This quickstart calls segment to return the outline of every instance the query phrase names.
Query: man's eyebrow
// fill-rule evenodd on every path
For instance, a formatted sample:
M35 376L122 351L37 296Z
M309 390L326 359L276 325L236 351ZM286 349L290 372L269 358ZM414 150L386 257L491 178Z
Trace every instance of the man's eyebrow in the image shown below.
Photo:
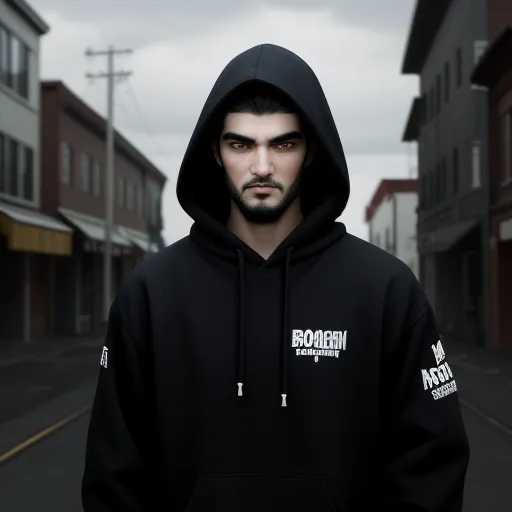
M304 135L299 131L292 131L280 135L273 138L269 140L269 143L274 144L280 143L294 139L304 139ZM254 144L256 141L252 138L239 134L232 132L227 132L222 136L222 140L231 140L243 143Z

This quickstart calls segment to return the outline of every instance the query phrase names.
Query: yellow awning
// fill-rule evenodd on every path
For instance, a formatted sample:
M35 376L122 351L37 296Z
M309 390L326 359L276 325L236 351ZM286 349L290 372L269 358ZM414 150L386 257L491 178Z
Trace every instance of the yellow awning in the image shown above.
M61 221L37 211L0 202L0 233L6 236L8 249L14 251L30 252L61 255L72 255L72 230Z

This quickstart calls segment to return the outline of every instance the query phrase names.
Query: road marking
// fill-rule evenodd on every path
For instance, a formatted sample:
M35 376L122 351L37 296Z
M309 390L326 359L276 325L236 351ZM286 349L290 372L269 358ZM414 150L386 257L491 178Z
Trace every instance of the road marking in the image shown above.
M464 398L459 398L460 403L470 410L484 419L507 434L512 436L512 429L499 421L480 410L479 408L468 402Z
M54 432L68 424L76 420L88 412L92 406L88 405L54 424L42 430L6 452L0 455L0 465L1 465L24 450L47 437Z

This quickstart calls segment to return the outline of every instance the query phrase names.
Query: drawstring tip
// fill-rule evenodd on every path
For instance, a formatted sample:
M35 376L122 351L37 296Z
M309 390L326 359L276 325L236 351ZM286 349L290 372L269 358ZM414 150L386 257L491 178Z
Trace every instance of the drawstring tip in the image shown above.
M287 407L287 395L285 394L280 395L282 396L282 407Z
M243 396L243 390L242 392L243 383L238 383L238 396Z

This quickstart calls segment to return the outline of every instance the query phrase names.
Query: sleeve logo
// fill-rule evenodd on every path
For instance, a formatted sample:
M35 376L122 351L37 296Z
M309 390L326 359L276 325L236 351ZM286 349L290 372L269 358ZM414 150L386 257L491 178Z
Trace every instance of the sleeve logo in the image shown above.
M108 348L105 346L104 345L101 357L100 365L104 367L105 368L107 368L108 360Z
M421 369L424 391L430 390L434 399L437 400L457 391L457 387L451 370L446 360L446 356L440 340L436 344L431 346L437 366L429 369Z

